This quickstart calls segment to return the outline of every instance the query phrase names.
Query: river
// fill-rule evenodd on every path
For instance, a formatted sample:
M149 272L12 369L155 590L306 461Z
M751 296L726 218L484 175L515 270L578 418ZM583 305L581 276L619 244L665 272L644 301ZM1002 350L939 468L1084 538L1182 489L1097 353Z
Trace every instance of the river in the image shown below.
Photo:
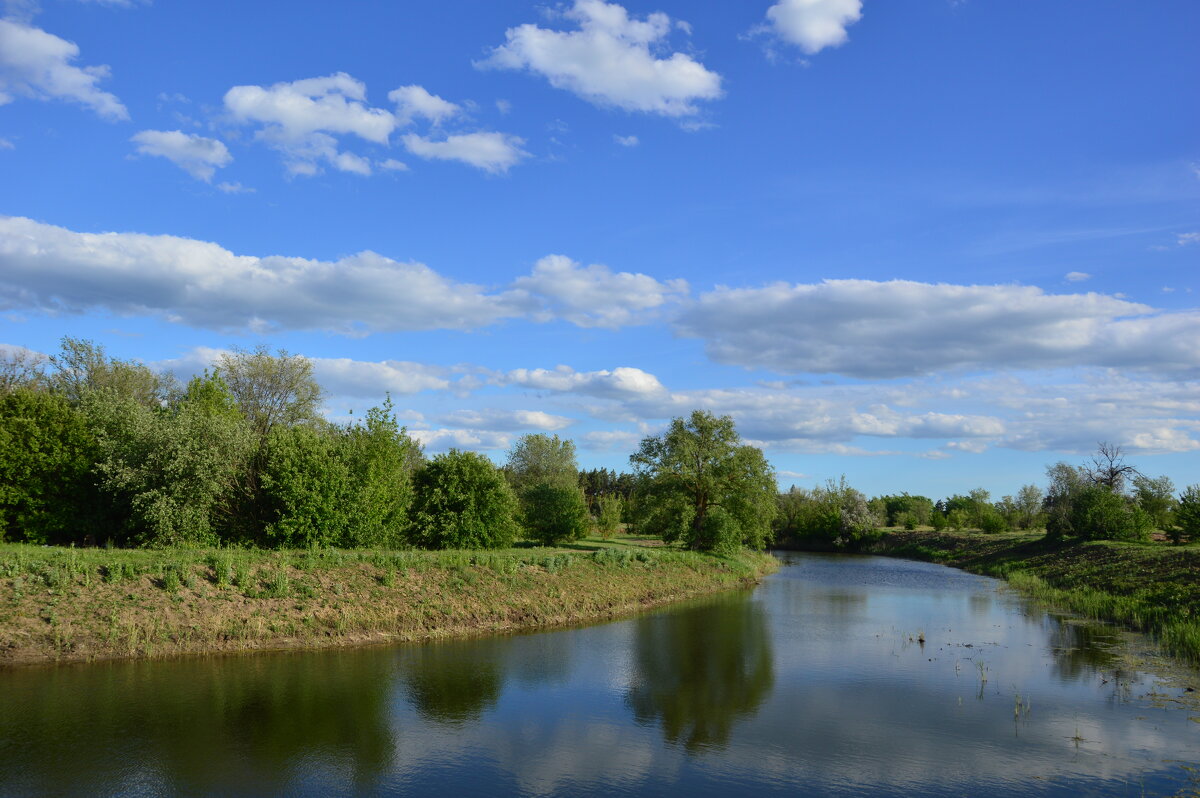
M1068 621L1034 608L994 580L931 564L874 557L788 554L781 569L753 590L726 594L612 623L531 634L421 645L65 666L0 671L0 795L640 795L987 796L1170 795L1195 788L1200 760L1200 711L1182 701L1184 691L1123 665L1121 636L1101 626Z

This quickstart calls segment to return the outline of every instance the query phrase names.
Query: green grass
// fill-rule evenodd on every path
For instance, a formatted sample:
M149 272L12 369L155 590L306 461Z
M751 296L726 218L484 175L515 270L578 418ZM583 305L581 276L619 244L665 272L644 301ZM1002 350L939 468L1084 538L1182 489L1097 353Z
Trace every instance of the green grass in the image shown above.
M69 549L0 543L0 664L57 660L164 656L178 653L288 646L323 646L387 640L413 640L511 630L608 618L642 608L752 582L776 566L773 557L747 552L727 559L665 546L657 541L631 538L586 539L557 548L521 547L495 551L170 549L149 550Z
M891 530L871 549L875 553L935 561L1008 580L1014 587L1042 602L1091 618L1115 623L1152 635L1165 651L1193 665L1200 665L1200 544L1176 546L1161 542L1143 543L1097 541L1049 542L1039 533L1011 533L1001 534L909 532Z

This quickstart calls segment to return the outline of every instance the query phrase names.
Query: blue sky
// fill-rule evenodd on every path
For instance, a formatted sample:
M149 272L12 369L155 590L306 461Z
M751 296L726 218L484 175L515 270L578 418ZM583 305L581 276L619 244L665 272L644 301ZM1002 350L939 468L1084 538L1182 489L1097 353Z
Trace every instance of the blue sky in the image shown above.
M639 439L695 407L733 416L745 438L763 446L785 484L809 485L842 474L868 494L905 490L939 497L983 485L998 496L1041 479L1045 464L1080 460L1102 440L1122 444L1136 465L1184 485L1200 481L1200 120L1194 98L1200 6L1192 2L1056 2L1052 0L764 0L715 3L569 2L241 3L222 8L183 1L7 0L0 23L0 344L53 353L62 335L81 336L185 377L226 349L264 344L313 357L334 420L360 413L390 391L404 423L435 453L453 445L502 456L517 435L545 430L575 439L583 466L624 467Z

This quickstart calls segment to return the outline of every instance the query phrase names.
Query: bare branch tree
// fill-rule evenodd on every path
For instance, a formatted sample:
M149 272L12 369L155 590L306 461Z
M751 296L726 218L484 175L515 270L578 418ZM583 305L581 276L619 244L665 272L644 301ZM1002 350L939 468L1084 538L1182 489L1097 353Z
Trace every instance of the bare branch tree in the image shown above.
M1106 442L1099 442L1097 453L1092 456L1090 465L1084 465L1088 477L1094 484L1102 485L1117 493L1123 492L1126 480L1141 474L1134 466L1125 463L1123 450L1120 446Z

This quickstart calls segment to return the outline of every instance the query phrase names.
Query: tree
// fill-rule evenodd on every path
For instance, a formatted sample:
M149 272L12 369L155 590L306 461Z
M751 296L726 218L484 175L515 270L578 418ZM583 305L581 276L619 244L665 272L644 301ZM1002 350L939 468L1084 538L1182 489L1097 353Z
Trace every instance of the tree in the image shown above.
M143 406L160 407L171 381L156 374L142 364L108 357L103 347L90 341L67 336L61 339L60 353L48 359L54 370L49 380L51 388L64 396L73 404L79 404L87 393L99 390L105 390Z
M269 434L266 459L261 475L262 497L267 514L266 537L276 546L291 548L331 547L345 545L351 519L361 513L371 513L371 508L362 506L353 490L351 473L340 453L336 430L299 426L277 426Z
M1195 541L1200 539L1200 485L1191 485L1180 494L1177 508L1174 514L1174 522L1168 531L1171 541L1177 545L1181 544L1185 541Z
M1022 487L1018 492L1015 502L1015 525L1021 529L1029 529L1039 525L1043 521L1041 514L1043 499L1043 491L1036 485L1030 484Z
M599 533L606 538L611 536L617 532L620 526L624 502L618 494L600 496L597 501L598 509L596 524Z
M49 359L40 353L14 346L0 346L0 394L7 394L19 388L39 389L45 387L46 381L45 367Z
M1152 522L1149 516L1139 507L1103 484L1085 486L1076 497L1072 509L1071 525L1076 536L1089 540L1118 540L1149 541Z
M540 484L549 484L564 487L577 487L579 479L575 445L570 439L561 439L556 435L528 434L521 437L510 450L504 472L519 497L525 490Z
M307 358L280 350L273 356L264 345L252 351L238 350L221 355L217 363L218 370L233 396L236 403L261 441L265 442L270 430L277 425L288 426L316 421L322 395L321 388L314 378L312 363Z
M728 552L743 544L761 549L769 539L777 491L774 472L759 449L741 444L732 419L697 410L686 420L676 417L662 436L644 438L638 452L629 458L639 478L638 496L639 530L659 535L667 542L681 540L691 549Z
M1049 484L1043 504L1046 515L1046 536L1053 540L1061 539L1075 534L1073 527L1073 507L1076 499L1089 482L1088 473L1083 469L1061 461L1047 468Z
M420 444L408 436L405 429L398 424L389 395L381 406L367 410L365 423L352 426L342 431L340 438L341 456L348 470L355 511L351 514L343 546L379 546L392 547L400 544L408 524L408 512L413 498L412 477L424 460Z
M65 544L69 542L83 542L87 535L100 531L91 523L100 498L96 492L91 468L97 449L95 437L82 414L70 405L64 397L26 387L0 394L0 538L37 543Z
M126 528L119 534L127 541L142 545L214 545L227 536L234 489L253 452L253 441L241 415L229 411L229 398L213 400L223 387L210 376L208 384L196 379L189 387L196 401L185 398L171 407L146 407L133 397L109 391L92 391L85 394L82 406L98 438L99 453L95 467L102 488L126 513Z
M523 496L523 524L528 536L546 546L551 546L562 542L580 539L587 534L590 519L581 491L577 488L542 482L526 490Z
M1139 505L1151 518L1156 528L1167 531L1172 525L1172 515L1176 504L1173 482L1166 476L1152 478L1138 473L1133 479L1134 494Z
M1124 462L1124 453L1122 447L1106 442L1100 442L1096 453L1092 457L1090 463L1084 467L1090 481L1094 483L1108 488L1112 493L1123 493L1126 481L1139 474L1136 468Z
M408 536L414 544L426 548L500 548L511 545L518 531L516 517L518 508L515 496L501 472L485 457L479 454L452 449L446 453L437 456L414 475L414 500Z

